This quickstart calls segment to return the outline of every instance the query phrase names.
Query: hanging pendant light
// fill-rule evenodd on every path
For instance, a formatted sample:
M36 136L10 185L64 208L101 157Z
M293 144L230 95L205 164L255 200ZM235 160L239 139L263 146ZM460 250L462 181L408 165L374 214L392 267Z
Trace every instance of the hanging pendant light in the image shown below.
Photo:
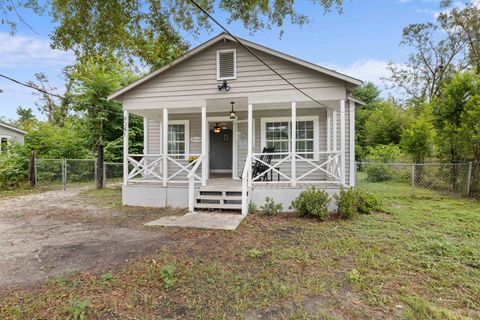
M213 129L214 133L220 133L221 131L221 127L217 124L219 123L216 123Z
M230 102L231 104L230 119L235 119L236 117L236 112L234 110L234 103L236 102Z

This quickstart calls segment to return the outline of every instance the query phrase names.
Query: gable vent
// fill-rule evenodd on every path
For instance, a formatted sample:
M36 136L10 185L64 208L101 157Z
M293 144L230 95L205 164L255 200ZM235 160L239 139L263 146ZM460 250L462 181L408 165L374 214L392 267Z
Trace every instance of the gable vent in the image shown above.
M227 80L236 78L236 49L230 50L223 50L217 51L217 80Z

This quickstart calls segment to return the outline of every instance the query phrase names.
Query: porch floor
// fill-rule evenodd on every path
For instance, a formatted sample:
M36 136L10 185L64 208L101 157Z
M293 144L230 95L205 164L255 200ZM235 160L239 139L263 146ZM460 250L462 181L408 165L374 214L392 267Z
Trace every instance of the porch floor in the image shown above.
M185 228L213 229L226 230L235 230L243 220L244 216L237 214L218 213L202 212L191 212L181 216L166 216L154 221L149 222L144 225L149 226L178 227Z

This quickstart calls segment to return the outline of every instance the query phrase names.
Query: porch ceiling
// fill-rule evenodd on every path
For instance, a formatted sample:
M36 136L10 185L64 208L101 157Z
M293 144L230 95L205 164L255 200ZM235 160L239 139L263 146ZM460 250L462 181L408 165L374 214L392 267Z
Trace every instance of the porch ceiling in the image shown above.
M235 102L234 107L235 111L247 111L248 107L248 97L242 98L231 98L211 99L205 100L206 103L207 113L223 112L228 113L231 108L231 101ZM257 103L253 104L253 110L267 110L290 109L292 104L289 102L272 102L270 103ZM151 118L160 118L163 112L163 108L153 109L147 109L131 110L128 112L142 117ZM183 108L168 108L169 114L176 114L197 113L201 113L201 107L185 107ZM301 101L296 103L297 108L325 108L322 106L313 101ZM321 103L326 106L332 109L338 109L340 104L339 100L322 100Z

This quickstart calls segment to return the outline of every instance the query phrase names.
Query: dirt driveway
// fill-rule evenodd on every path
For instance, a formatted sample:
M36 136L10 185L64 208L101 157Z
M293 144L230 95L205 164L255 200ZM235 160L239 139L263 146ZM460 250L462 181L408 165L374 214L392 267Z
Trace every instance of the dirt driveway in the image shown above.
M0 201L0 291L8 287L33 283L51 277L69 274L79 271L87 271L107 268L146 253L154 253L167 243L167 234L160 230L151 230L143 227L143 222L158 218L159 210L134 208L109 207L99 205L94 199L83 196L80 190L70 190L68 191L53 191L17 197ZM114 196L118 197L118 190Z

